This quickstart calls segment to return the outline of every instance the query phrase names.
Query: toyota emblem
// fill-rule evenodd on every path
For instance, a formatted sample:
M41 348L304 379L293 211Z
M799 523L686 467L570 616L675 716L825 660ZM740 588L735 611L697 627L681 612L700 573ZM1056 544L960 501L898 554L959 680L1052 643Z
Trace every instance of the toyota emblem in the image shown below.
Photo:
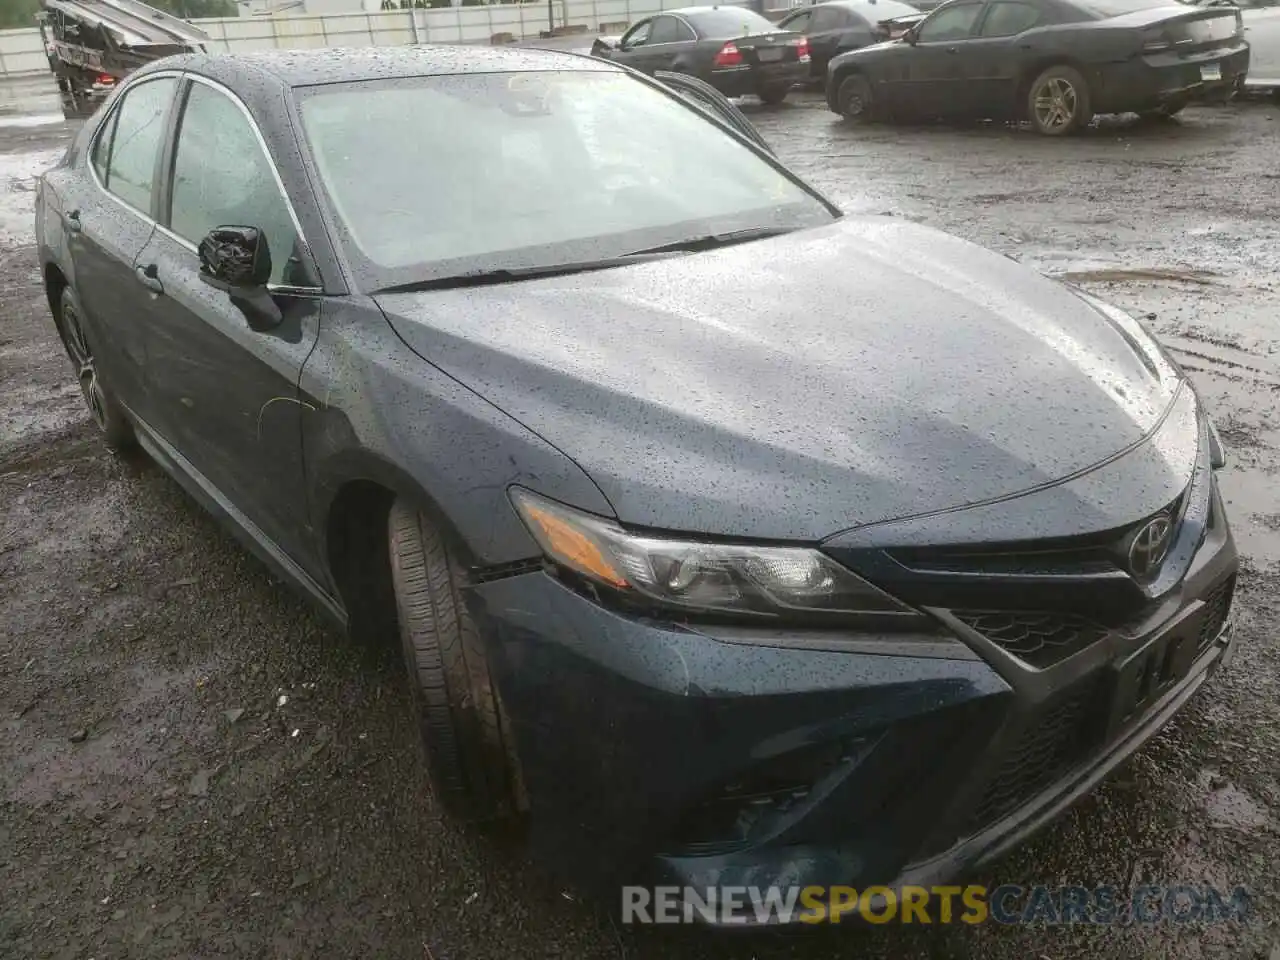
M1147 522L1134 536L1129 546L1128 557L1130 572L1137 578L1148 578L1156 572L1167 555L1171 543L1173 526L1170 517L1166 514L1162 514Z

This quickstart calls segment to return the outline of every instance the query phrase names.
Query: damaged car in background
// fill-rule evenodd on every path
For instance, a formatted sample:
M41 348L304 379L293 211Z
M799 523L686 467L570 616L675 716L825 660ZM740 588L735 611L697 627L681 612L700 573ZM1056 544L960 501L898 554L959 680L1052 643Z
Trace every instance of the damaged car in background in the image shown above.
M1027 121L1042 135L1066 135L1087 126L1095 114L1132 112L1157 117L1172 117L1191 102L1230 98L1243 87L1250 69L1250 52L1240 11L1234 8L1196 7L1165 0L950 0L897 40L839 55L828 66L826 89L829 108L849 120L960 118Z
M1148 329L1122 310L970 243L897 217L845 215L738 127L747 120L717 93L693 105L656 80L595 58L546 51L420 47L181 57L142 68L126 80L37 187L35 235L50 309L94 421L112 446L140 445L274 570L354 636L401 650L437 802L460 818L519 825L531 852L595 891L629 879L689 886L937 884L997 857L1061 812L1149 739L1235 654L1231 607L1239 561L1216 481L1224 451L1197 391Z

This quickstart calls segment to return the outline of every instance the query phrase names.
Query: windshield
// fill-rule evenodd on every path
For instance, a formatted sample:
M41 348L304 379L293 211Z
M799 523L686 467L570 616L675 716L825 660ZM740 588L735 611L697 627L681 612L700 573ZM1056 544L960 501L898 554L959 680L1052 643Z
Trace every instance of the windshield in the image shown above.
M834 216L824 204L730 133L678 99L620 72L567 71L452 75L312 87L299 90L302 125L347 251L366 290L482 271L566 264L621 256L637 250L702 236L762 228L797 228L831 221Z

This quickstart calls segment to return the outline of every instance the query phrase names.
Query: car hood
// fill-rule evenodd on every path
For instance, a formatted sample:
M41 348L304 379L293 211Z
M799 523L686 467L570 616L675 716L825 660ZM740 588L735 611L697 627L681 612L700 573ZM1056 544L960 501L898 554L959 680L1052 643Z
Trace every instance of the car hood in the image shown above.
M992 500L1061 480L1104 462L1149 437L1177 391L1179 376L1133 320L1105 315L1065 286L992 252L931 229L891 218L865 217L704 253L575 275L454 290L380 295L376 298L399 335L412 349L554 444L588 472L625 523L648 527L770 539L814 540L861 525Z

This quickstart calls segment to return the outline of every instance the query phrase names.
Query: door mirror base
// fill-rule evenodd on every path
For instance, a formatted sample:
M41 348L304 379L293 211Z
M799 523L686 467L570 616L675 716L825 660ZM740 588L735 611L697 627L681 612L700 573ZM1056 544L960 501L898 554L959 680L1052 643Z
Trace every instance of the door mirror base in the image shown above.
M201 280L215 289L225 292L244 315L250 328L259 332L275 329L283 320L283 314L266 287L273 269L267 238L258 228L245 226L223 226L211 230L198 247Z

